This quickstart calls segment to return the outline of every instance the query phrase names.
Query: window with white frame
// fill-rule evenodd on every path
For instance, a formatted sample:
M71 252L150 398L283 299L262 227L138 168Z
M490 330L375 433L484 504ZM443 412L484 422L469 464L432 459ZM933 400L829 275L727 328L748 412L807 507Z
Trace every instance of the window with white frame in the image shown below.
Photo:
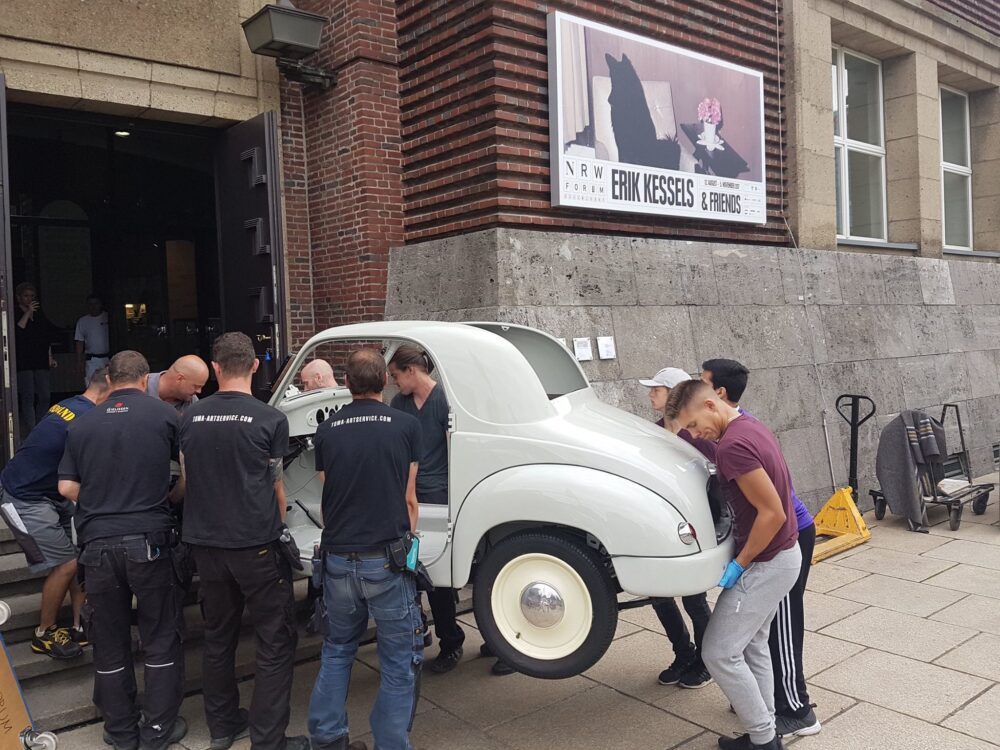
M885 241L887 237L886 223L885 154L883 125L882 70L879 61L839 48L833 48L832 60L837 220L837 237Z
M944 231L944 247L952 249L972 250L972 228L971 189L972 175L970 151L970 131L968 97L960 92L942 87L940 91L941 126L941 176Z

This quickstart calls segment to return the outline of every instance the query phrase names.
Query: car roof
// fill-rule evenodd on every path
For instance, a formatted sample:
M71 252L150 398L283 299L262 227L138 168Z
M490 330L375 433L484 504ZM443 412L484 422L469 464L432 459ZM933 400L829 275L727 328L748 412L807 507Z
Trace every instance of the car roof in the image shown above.
M523 354L513 344L494 333L470 324L438 321L375 321L326 329L313 336L304 348L308 349L328 341L345 339L368 340L400 339L412 341L426 349L436 364L440 365L441 375L457 406L476 418L486 422L509 424L533 422L552 417L555 412L537 374Z

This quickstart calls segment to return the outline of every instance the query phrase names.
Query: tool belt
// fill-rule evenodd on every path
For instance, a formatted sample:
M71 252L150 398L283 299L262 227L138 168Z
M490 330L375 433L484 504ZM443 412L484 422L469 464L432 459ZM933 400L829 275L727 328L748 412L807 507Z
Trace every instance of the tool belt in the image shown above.
M103 358L107 358L110 356L110 352L103 353L86 353L85 357L87 360Z

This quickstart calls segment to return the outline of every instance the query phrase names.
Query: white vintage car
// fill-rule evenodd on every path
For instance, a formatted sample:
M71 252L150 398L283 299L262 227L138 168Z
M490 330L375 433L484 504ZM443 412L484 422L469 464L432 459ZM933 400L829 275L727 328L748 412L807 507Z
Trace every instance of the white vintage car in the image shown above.
M475 614L483 637L498 656L521 672L540 678L564 678L581 673L602 657L614 637L619 609L648 604L650 598L696 594L714 587L732 556L731 521L725 503L715 502L714 468L699 452L666 430L599 401L576 360L559 340L532 328L498 323L376 322L333 328L316 335L285 366L275 382L271 403L288 415L294 458L286 462L285 483L291 508L287 520L305 557L319 540L321 485L314 467L312 436L321 422L352 399L346 388L299 392L292 381L313 354L342 357L353 343L381 344L387 361L401 343L423 346L437 366L434 372L450 403L450 504L419 507L420 555L436 586L459 588L472 583Z

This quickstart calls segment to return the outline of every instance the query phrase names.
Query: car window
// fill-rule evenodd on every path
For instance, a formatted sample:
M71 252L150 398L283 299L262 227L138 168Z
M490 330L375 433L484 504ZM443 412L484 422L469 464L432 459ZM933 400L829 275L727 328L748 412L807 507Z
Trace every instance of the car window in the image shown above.
M549 399L553 399L588 387L588 382L568 350L558 341L535 330L516 326L510 326L497 323L472 323L477 327L489 330L513 344L527 360L539 379Z

